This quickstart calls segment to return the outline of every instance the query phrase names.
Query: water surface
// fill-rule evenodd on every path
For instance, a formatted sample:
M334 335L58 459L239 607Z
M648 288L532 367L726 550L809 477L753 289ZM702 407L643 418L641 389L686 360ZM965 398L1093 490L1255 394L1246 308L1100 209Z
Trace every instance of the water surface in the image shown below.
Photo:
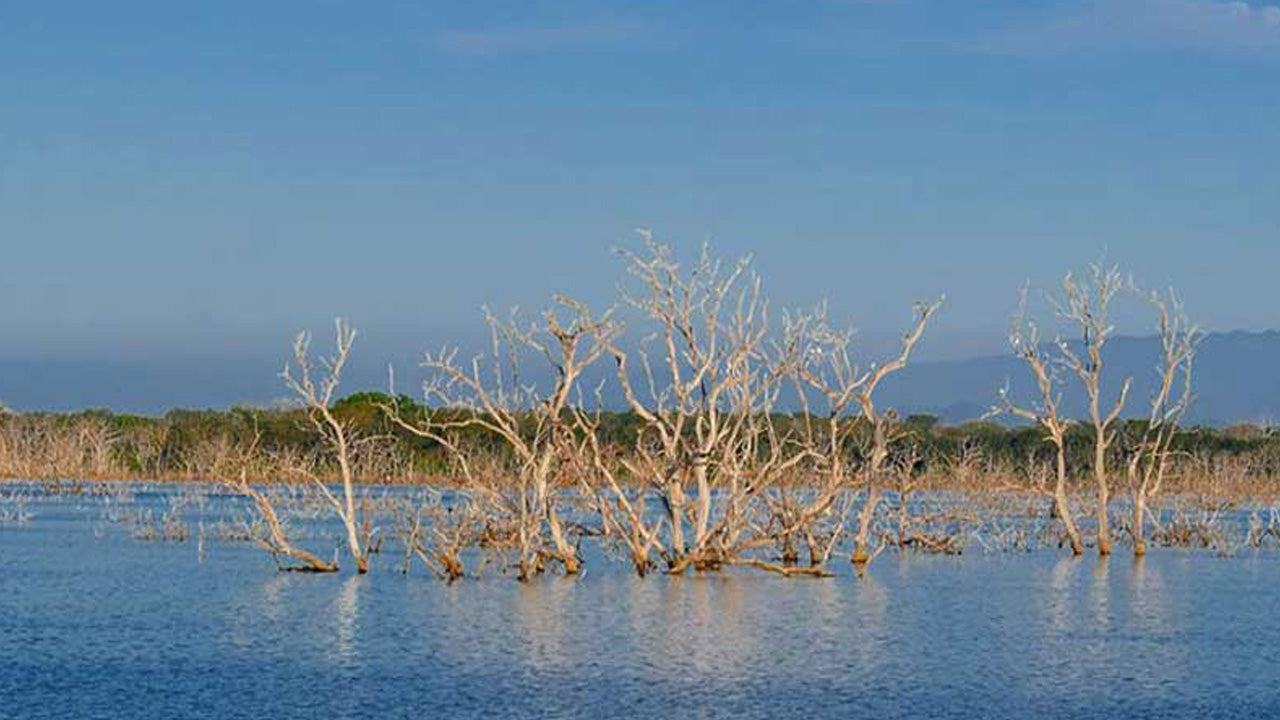
M623 564L592 556L582 578L546 577L525 586L499 574L445 585L419 569L404 576L398 551L376 558L371 576L278 574L268 556L249 545L193 537L182 543L140 542L123 529L111 504L164 508L172 499L164 490L125 498L34 498L28 523L0 525L0 717L10 718L620 718L624 717L717 718L850 717L889 718L1235 718L1280 716L1280 555L1262 550L1225 559L1203 552L1156 551L1139 564L1124 556L1075 560L1056 552L940 557L881 555L865 578L791 579L753 574L634 578Z

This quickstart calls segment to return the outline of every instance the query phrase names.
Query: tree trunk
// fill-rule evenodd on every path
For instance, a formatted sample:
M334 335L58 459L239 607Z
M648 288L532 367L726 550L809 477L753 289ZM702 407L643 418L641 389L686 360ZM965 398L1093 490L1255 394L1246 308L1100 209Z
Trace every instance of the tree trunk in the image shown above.
M338 457L343 483L345 510L341 513L347 534L350 551L355 562L358 574L366 574L368 570L368 556L362 551L357 527L352 474L348 458L348 448L345 437L340 428L336 428L338 434Z
M1106 448L1103 434L1106 429L1098 428L1099 435L1095 442L1095 476L1097 484L1097 508L1096 512L1098 531L1097 547L1100 556L1110 555L1112 551L1109 529L1108 511L1109 499L1109 491L1105 467L1105 454Z
M1054 505L1056 513L1061 520L1067 533L1073 554L1078 556L1083 554L1083 545L1080 533L1071 512L1065 486L1066 473L1065 466L1065 452L1061 444L1058 449L1057 464L1057 477L1054 496Z
M810 528L808 527L804 530L805 541L809 551L809 563L811 567L817 567L823 565L825 561L822 550L819 546L818 542Z
M668 482L667 493L665 498L671 535L671 559L673 565L683 559L687 552L683 535L684 511L685 498L682 487L678 478L670 478Z
M1144 530L1145 509L1146 501L1145 493L1136 492L1134 502L1133 529L1134 546L1133 548L1135 557L1143 557L1146 553L1146 546Z
M872 560L869 551L869 539L872 520L879 501L880 489L873 484L868 491L868 496L859 514L859 527L855 542L855 546L851 562L857 566L865 566Z
M787 533L782 536L782 546L781 559L784 564L793 565L798 562L798 551L792 533Z
M695 547L701 549L705 542L711 511L711 490L708 476L707 461L705 456L700 456L695 460L694 469L694 476L698 492L697 518L695 520Z
M577 574L580 569L581 563L575 548L569 543L565 537L553 503L547 502L547 516L550 534L558 556L566 574L570 575Z

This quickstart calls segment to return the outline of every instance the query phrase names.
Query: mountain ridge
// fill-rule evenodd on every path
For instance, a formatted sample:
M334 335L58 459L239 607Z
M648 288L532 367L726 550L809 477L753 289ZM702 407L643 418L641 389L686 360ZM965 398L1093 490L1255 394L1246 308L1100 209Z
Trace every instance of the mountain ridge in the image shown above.
M1280 417L1280 378L1269 372L1280 360L1280 330L1250 331L1236 330L1206 334L1198 345L1193 377L1193 401L1184 420L1192 424L1221 425L1245 422L1269 424ZM910 365L885 382L881 401L904 413L934 414L949 424L979 419L998 401L998 390L1007 383L1014 400L1021 404L1034 403L1037 398L1028 367L1012 354L982 356L961 360L927 362ZM1109 341L1104 351L1103 399L1113 401L1125 376L1134 379L1124 417L1144 416L1156 383L1160 340L1155 336L1118 336ZM1086 414L1084 399L1073 376L1061 374L1065 416L1081 417Z
M69 411L96 407L143 414L160 414L172 408L223 408L239 404L264 406L276 403L287 394L278 377L284 358L264 355L228 357L149 358L141 363L92 359L0 356L0 404L18 411ZM1224 425L1245 422L1268 424L1280 419L1280 374L1273 372L1280 359L1280 330L1235 331L1207 333L1198 348L1194 382L1195 399L1185 419L1189 424ZM1036 401L1031 375L1024 363L1012 355L988 354L960 360L942 360L914 363L886 379L877 394L878 406L895 408L900 414L932 414L950 424L979 419L998 401L998 390L1007 383L1015 401L1023 405ZM1125 417L1141 416L1153 389L1159 355L1158 339L1153 336L1117 336L1108 343L1104 355L1104 393L1114 394L1124 376L1135 378ZM376 352L357 353L342 386L344 393L388 389L387 361ZM396 391L416 394L418 359L406 354L392 358L400 380ZM1073 377L1063 374L1064 415L1083 417L1086 409ZM608 403L621 405L619 397L606 397ZM596 371L591 379L593 385L605 371Z

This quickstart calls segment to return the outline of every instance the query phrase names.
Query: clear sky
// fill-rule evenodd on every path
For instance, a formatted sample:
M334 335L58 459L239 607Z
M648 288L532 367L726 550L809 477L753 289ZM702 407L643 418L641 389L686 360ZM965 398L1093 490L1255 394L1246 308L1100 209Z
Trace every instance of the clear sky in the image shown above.
M1183 290L1190 312L1211 329L1280 327L1280 5L1204 0L991 0L700 0L472 2L5 0L0 15L0 354L107 355L115 359L282 350L291 331L343 314L388 344L439 345L478 323L477 305L537 305L553 291L569 291L597 304L609 301L620 267L608 248L631 241L639 225L684 248L708 239L725 255L753 252L775 303L798 306L824 298L872 337L897 332L913 300L946 292L949 301L930 352L946 356L997 349L1021 283L1043 283L1104 253L1150 284L1174 283Z

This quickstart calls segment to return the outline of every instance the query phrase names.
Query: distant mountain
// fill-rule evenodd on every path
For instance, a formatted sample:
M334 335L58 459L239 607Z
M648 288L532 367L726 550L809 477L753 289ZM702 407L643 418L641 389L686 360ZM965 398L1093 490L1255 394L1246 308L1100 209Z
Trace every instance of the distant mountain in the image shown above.
M1221 425L1239 422L1273 422L1280 419L1280 331L1212 333L1200 342L1193 378L1195 398L1186 418L1188 423ZM1010 355L951 362L922 363L909 367L884 382L882 403L897 408L900 413L931 413L950 423L980 418L998 400L998 390L1007 383L1018 402L1033 401L1035 389L1028 368L1016 358ZM1104 356L1104 387L1114 395L1125 376L1134 378L1126 416L1143 415L1155 390L1160 349L1157 338L1116 337L1107 344ZM1073 376L1063 375L1065 412L1076 418L1088 413Z
M278 376L284 357L276 356L153 358L130 362L71 358L0 357L0 404L19 410L69 410L103 406L118 411L157 414L174 407L226 407L239 403L268 405L287 394ZM1187 418L1188 422L1219 425L1240 422L1280 421L1280 331L1256 333L1237 332L1209 334L1201 343L1194 377L1196 398ZM914 364L885 381L877 398L881 407L895 407L901 414L930 413L952 423L979 418L997 401L997 390L1008 382L1016 400L1030 402L1034 388L1027 368L1012 355ZM1155 386L1158 341L1154 338L1117 337L1107 345L1104 384L1114 392L1123 376L1135 378L1127 415L1140 415ZM355 355L342 391L386 390L388 356L395 362L398 390L414 394L422 376L415 356L369 348ZM1065 411L1076 418L1086 411L1072 378L1065 377ZM601 366L583 384L591 387L611 371ZM607 403L622 405L615 388L605 393Z

